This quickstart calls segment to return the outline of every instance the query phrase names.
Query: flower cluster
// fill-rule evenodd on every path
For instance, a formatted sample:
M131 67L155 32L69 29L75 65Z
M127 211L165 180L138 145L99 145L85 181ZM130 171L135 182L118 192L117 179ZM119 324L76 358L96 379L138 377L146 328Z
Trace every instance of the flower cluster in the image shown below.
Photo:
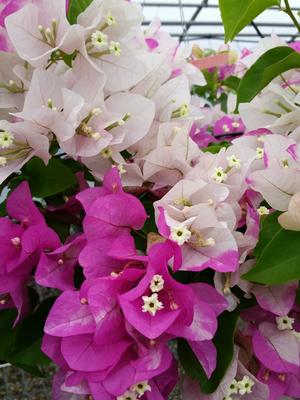
M253 51L245 51L239 56L224 46L217 55L207 54L195 46L190 54L162 30L158 19L143 31L141 7L137 3L124 0L94 0L75 13L72 1L69 12L65 0L5 1L0 6L0 109L0 181L1 185L0 252L0 320L8 309L16 310L15 325L19 329L27 318L38 317L45 308L31 297L36 288L48 288L53 295L51 306L43 316L43 335L25 351L9 357L11 349L19 349L21 344L9 345L7 361L27 366L24 356L42 341L41 351L60 368L53 381L53 400L166 400L177 384L184 400L281 400L282 396L300 398L299 319L299 298L300 164L299 106L300 76L297 70L286 72L267 85L253 100L236 107L236 91L232 83L242 80L265 51L279 45L286 47L276 36L264 39Z

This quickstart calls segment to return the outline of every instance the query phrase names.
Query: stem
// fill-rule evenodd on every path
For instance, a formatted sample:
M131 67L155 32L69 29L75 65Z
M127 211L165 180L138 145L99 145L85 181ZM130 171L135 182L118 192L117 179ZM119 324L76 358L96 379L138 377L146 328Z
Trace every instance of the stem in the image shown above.
M280 76L282 80L289 88L296 96L298 93L289 83L281 73Z
M135 230L134 231L136 234L144 239L147 239L147 236L140 232L141 231Z
M289 15L295 26L298 30L299 34L300 32L300 25L292 11L288 0L284 0L285 7L286 8L282 10L288 15Z

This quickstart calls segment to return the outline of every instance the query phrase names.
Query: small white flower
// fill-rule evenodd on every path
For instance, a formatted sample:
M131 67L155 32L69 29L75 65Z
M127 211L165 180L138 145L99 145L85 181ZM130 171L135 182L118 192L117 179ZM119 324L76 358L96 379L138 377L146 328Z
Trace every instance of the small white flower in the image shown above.
M127 172L126 169L123 164L119 164L117 167L120 175L125 174Z
M95 140L99 140L101 136L102 135L98 132L94 132L89 136Z
M121 47L119 42L111 41L109 45L109 49L110 53L116 56L120 56L121 54Z
M177 134L181 132L182 130L183 129L177 126L175 126L172 131L174 134Z
M216 167L212 176L212 177L216 182L221 183L225 182L226 181L228 176L227 174L222 167Z
M209 246L208 247L215 245L215 239L211 237L209 238L205 241L205 246Z
M143 396L147 391L151 391L151 387L148 382L149 381L143 381L131 386L130 390L138 395L139 398Z
M233 155L227 157L229 167L233 167L238 169L241 168L241 160L238 158L233 154Z
M265 139L266 135L262 135L258 137L257 140L259 142L264 143L265 141Z
M226 133L230 132L230 129L228 125L226 124L225 123L222 127L223 131Z
M248 376L244 376L242 380L238 382L239 394L244 395L244 394L248 394L252 392L252 388L255 384L255 382Z
M239 128L240 127L240 123L238 122L233 122L232 125L234 128Z
M15 247L19 247L21 243L21 238L17 236L13 238L11 238L11 242Z
M233 380L229 387L228 391L228 395L234 394L238 394L238 392L239 388L238 383L236 379L233 379Z
M183 104L180 108L179 113L180 113L180 117L187 117L189 114L189 105L187 103Z
M190 201L187 199L183 197L179 198L173 200L173 204L178 206L189 207L192 205Z
M191 233L184 225L180 225L180 226L171 227L171 230L170 239L176 242L181 246L182 245L190 239L192 234Z
M95 108L93 108L91 112L91 113L93 116L97 116L102 112L101 108L97 107Z
M280 330L291 330L293 329L293 325L295 321L295 319L288 316L282 316L280 317L276 317L277 328Z
M109 12L106 16L106 23L108 26L112 26L116 24L117 22L116 18L110 13Z
M263 206L262 206L258 208L257 211L260 216L269 215L270 211L267 207Z
M113 154L111 148L107 147L108 148L103 149L100 153L103 158L109 159L112 155Z
M160 292L164 287L164 280L162 276L157 274L155 275L154 275L152 279L150 284L150 288L152 292Z
M294 330L292 330L293 335L295 336L298 341L300 341L300 332L298 332Z
M137 394L131 391L127 391L122 395L117 397L117 400L137 400Z
M263 159L264 155L264 149L261 147L257 147L256 150L256 159Z
M7 162L7 159L5 157L1 156L0 157L0 167L6 166Z
M102 49L108 45L107 36L107 35L102 32L98 30L91 35L91 42L94 47Z
M157 312L158 311L163 309L164 308L162 302L161 303L158 299L158 294L156 293L154 293L150 296L144 296L142 297L144 304L142 307L142 311L144 312L148 312L153 316L155 316Z

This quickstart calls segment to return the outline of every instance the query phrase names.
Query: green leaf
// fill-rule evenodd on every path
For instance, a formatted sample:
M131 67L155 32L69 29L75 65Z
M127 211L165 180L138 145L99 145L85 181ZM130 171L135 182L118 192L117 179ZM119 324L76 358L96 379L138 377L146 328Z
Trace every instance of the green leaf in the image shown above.
M213 341L217 350L217 366L210 379L208 379L203 368L187 342L183 339L179 339L178 344L178 353L180 361L187 374L193 379L199 382L202 392L206 394L212 393L217 389L227 370L232 360L234 352L234 336L239 315L239 308L238 308L232 312L225 312L218 317L218 329Z
M279 212L275 212L264 219L262 225L258 243L254 254L257 258L255 267L243 276L244 279L258 283L269 285L281 284L300 279L300 254L299 250L300 236L300 232L286 230L282 228L278 221Z
M70 0L68 15L68 19L71 24L75 24L77 22L77 18L79 14L80 14L91 4L93 0Z
M151 232L153 232L157 233L158 231L155 221L154 209L153 204L153 200L150 199L146 197L147 198L142 198L140 199L145 209L148 216L148 217L142 229L142 232L146 235Z
M0 338L1 336L0 345L0 360L6 360L11 351L13 347L16 335L16 329L12 328L17 315L16 310L6 309L8 310L0 310Z
M43 162L43 161L37 158L34 158L28 162L24 168L24 173L29 183L31 190L33 196L43 198L51 196L61 192L78 183L75 176L69 168L64 165L61 161L55 158L51 158L47 167Z
M209 152L213 154L217 154L223 148L228 148L230 145L230 143L226 141L222 141L221 143L211 143L208 147L200 149L204 152Z
M299 286L296 293L296 302L299 306L300 304L300 286Z
M41 350L41 345L43 334L43 330L46 319L55 300L54 296L43 301L39 306L36 311L24 320L18 327L13 348L8 356L7 360L14 365L22 365L29 366L46 365L51 362Z
M6 206L6 200L4 201L0 204L0 217L3 217L7 215Z
M64 53L63 54L63 58L62 56L64 63L65 61L65 64L71 68L72 68L73 62L76 57L78 53L78 52L76 49L74 52L70 54Z
M292 49L286 46L281 46L269 50L260 57L249 69L241 80L237 93L237 103L245 103L249 102L263 89L275 78L286 71L300 67L300 54L296 52Z
M235 76L229 76L228 78L223 81L222 82L222 86L225 86L235 91L235 93L238 89L241 79Z
M221 11L221 15L223 23L225 30L225 41L227 42L234 39L235 36L245 27L249 24L259 15L265 10L273 6L280 6L280 0L219 0L219 6Z

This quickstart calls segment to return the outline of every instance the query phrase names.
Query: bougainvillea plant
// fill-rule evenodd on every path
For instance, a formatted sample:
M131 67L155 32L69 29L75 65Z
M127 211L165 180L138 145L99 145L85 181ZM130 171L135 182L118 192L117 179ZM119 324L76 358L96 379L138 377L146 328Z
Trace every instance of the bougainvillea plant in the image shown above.
M0 5L0 179L1 183L0 230L0 360L40 376L50 362L57 367L51 398L55 400L166 400L176 386L183 400L275 400L300 398L299 350L300 328L299 312L300 242L300 57L298 44L288 45L275 36L263 39L256 48L236 54L226 45L215 55L196 46L190 52L162 30L158 19L144 30L140 4L124 0L17 0L1 0ZM227 41L231 39L267 7L281 5L279 0L219 0ZM300 28L296 18L285 0L283 9Z

